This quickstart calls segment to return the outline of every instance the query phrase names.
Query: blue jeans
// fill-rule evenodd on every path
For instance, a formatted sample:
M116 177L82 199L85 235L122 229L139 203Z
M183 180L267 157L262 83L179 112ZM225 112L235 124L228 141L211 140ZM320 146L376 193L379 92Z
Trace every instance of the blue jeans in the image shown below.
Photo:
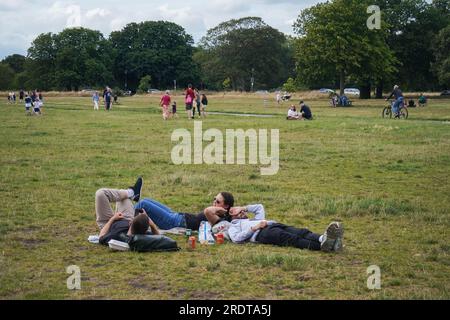
M167 230L178 227L186 227L186 224L184 215L174 211L168 207L152 199L145 199L140 201L136 204L135 209L144 209L148 215L159 228L163 230Z
M403 97L399 97L394 103L392 107L392 110L394 114L398 114L400 110L400 107L403 106L404 99Z

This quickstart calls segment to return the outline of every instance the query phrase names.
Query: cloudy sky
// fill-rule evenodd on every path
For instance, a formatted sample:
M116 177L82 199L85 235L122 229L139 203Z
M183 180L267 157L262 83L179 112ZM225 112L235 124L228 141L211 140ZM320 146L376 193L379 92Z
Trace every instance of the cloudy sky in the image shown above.
M58 33L67 27L81 26L101 31L107 38L111 31L119 30L128 23L150 20L164 20L174 22L184 27L187 32L193 36L196 42L205 35L207 30L222 22L230 19L248 16L257 16L273 27L287 34L292 34L292 25L301 10L321 1L317 0L210 0L206 1L194 0L170 0L166 1L156 0L43 0L0 0L0 60L9 54L17 53L25 55L33 39L41 33L48 32Z

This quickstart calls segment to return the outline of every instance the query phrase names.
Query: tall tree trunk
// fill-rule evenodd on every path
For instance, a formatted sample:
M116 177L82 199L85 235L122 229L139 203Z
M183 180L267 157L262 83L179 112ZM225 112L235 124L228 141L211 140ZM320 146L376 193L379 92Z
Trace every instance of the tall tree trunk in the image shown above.
M344 95L345 83L345 74L344 70L341 70L340 73L340 94L341 96Z
M371 97L371 84L369 83L365 83L367 84L362 85L360 89L360 99L370 99Z
M376 91L376 99L383 99L383 91L384 81L382 80L377 84Z

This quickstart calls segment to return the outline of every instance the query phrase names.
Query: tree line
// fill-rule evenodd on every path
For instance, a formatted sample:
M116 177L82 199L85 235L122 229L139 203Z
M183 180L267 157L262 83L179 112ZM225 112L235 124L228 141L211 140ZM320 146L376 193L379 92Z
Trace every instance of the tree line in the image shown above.
M78 90L89 87L101 88L106 85L128 90L145 90L146 86L162 89L187 86L189 82L202 89L219 90L240 90L244 91L280 88L290 91L301 89L314 89L322 87L341 88L352 86L360 88L362 97L369 98L374 90L378 97L395 83L401 85L403 89L412 91L448 89L450 85L450 0L434 0L430 3L422 0L333 0L310 7L301 11L293 27L295 36L288 36L268 25L260 17L247 17L224 22L209 30L196 46L191 35L187 34L183 27L168 21L150 21L128 24L122 30L113 32L106 39L101 32L84 28L70 28L56 34L50 33L40 34L32 43L26 56L15 54L7 57L0 62L0 89L38 88L42 90ZM366 23L369 17L367 7L377 4L381 10L381 28L369 29Z

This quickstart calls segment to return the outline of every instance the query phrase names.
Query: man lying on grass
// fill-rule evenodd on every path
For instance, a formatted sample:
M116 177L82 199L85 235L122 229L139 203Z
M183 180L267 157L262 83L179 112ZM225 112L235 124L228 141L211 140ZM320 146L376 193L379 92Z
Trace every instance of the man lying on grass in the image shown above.
M117 240L121 241L120 235L124 233L128 236L140 234L146 234L150 227L152 233L156 235L159 234L158 228L147 215L144 210L135 210L133 206L132 200L139 201L143 181L141 177L137 179L135 186L120 190L116 189L99 189L96 193L95 199L96 219L98 225L101 230L99 236L99 243L105 245L111 240ZM111 202L116 202L116 213L114 213L110 205Z
M244 207L235 207L230 209L230 214L233 219L227 230L229 239L235 243L243 243L248 242L295 247L300 249L319 250L326 252L337 252L342 250L344 229L342 224L338 222L334 222L330 223L323 235L316 234L306 229L301 229L272 221L265 220L265 211L263 205L258 204ZM220 221L212 215L208 215L211 224L215 224ZM254 219L249 219L247 215L250 212L255 214Z

